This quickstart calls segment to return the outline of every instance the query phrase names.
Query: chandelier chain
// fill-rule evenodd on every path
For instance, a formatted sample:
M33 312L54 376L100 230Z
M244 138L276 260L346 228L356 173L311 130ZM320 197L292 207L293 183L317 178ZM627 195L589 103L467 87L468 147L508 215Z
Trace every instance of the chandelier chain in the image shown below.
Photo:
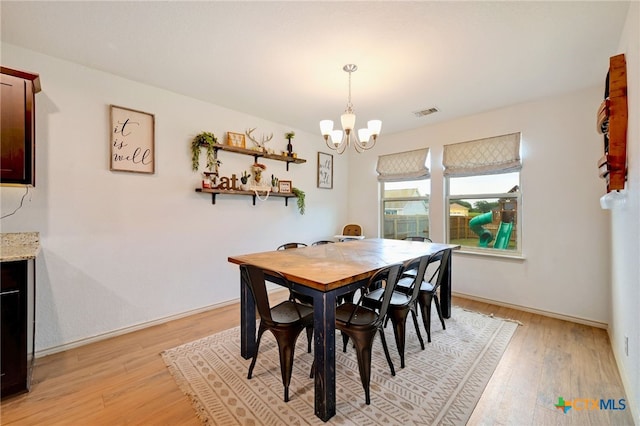
M349 70L348 73L349 76L348 81L348 95L347 112L353 112L353 106L351 98L352 98L351 93L351 75L353 71Z

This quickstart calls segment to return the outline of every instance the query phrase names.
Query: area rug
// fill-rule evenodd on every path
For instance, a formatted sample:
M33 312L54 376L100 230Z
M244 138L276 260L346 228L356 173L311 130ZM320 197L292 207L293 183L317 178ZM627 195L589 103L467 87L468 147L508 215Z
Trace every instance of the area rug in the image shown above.
M350 347L346 353L336 346L336 415L325 424L336 425L465 425L517 327L517 323L453 307L451 319L446 320L447 330L442 330L436 316L432 324L432 342L421 350L412 322L408 321L405 355L406 368L401 369L391 325L386 330L386 336L397 376L391 376L379 338L374 343L371 380L371 405L366 406L354 349ZM198 416L206 425L325 425L314 413L314 381L308 377L314 356L306 352L306 339L303 332L296 347L289 403L284 403L277 345L270 332L264 334L252 380L246 379L250 361L240 357L240 331L238 327L162 352L162 357L181 390L190 398Z

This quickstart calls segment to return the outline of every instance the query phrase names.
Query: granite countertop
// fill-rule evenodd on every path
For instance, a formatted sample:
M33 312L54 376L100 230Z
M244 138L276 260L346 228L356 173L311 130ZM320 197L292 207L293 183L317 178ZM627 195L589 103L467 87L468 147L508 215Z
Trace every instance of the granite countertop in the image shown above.
M5 262L25 260L34 259L38 253L40 248L39 237L39 232L20 232L18 233L4 233L0 234L1 238L0 251L0 261Z

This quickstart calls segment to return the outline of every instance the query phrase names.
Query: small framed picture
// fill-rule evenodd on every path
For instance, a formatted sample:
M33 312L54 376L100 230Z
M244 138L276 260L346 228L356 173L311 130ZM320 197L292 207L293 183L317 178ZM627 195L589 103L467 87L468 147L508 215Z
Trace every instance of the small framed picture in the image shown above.
M292 183L291 181L287 180L280 180L278 186L280 194L281 193L291 193Z
M333 155L325 153L319 152L318 153L317 183L317 188L333 189Z
M245 135L240 133L228 132L227 133L227 145L243 148L245 148Z
M110 105L110 118L111 122L110 143L110 170L153 174L155 170L155 161L154 136L155 118L153 114L114 105Z

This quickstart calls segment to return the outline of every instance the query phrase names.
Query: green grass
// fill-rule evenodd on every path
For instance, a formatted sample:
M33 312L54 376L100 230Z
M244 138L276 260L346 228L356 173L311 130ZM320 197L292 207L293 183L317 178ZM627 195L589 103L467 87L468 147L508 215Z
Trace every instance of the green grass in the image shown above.
M478 238L468 238L464 239L454 239L450 241L450 244L457 244L462 246L473 247L479 247L478 244ZM517 249L514 241L510 241L508 249L513 250ZM490 243L490 246L487 248L492 248L492 246L495 241L495 240Z

